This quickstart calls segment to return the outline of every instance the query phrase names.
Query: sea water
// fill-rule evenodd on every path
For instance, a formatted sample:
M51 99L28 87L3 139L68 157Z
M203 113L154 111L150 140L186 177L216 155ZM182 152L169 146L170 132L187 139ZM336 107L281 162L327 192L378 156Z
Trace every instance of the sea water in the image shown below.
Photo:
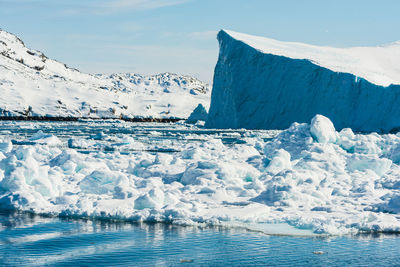
M400 237L395 235L361 235L350 237L300 237L271 235L235 228L207 227L203 228L178 226L170 224L139 224L53 217L42 217L24 213L4 213L0 213L0 265L5 266L145 266L374 266L398 266L400 259L398 251L400 244Z

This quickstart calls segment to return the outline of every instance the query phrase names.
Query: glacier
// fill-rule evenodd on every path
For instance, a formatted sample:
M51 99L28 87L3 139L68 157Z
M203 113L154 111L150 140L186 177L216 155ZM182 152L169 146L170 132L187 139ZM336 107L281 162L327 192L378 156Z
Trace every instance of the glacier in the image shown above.
M43 53L26 47L22 40L12 34L0 29L0 91L0 117L45 118L53 118L57 117L119 119L146 118L166 119L171 118L186 119L197 105L201 104L208 108L210 99L210 90L207 84L189 76L170 73L164 73L148 76L132 73L113 74L109 75L102 74L94 75L83 73L64 64L46 57Z
M363 47L343 48L321 47L298 43L282 42L270 39L225 30L221 30L218 35L220 46L219 58L215 69L211 101L206 127L213 128L279 129L286 129L294 122L308 122L317 114L321 114L331 119L337 129L349 128L358 132L376 132L385 133L398 130L400 126L400 89L400 42L376 47Z

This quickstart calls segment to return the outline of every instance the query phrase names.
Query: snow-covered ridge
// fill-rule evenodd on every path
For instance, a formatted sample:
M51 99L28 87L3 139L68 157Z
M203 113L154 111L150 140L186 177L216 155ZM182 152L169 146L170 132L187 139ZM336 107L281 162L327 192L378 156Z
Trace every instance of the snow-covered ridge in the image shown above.
M400 41L375 47L362 47L338 48L322 46L318 46L295 42L283 42L272 39L224 30L228 35L253 47L264 53L278 55L296 59L306 59L311 61L315 64L332 70L336 72L352 73L354 75L365 79L372 83L383 86L388 86L391 84L400 84Z
M106 75L94 75L83 73L64 64L48 58L41 52L27 48L23 42L16 36L0 29L0 88L2 92L0 96L0 116L36 116L59 117L123 118L187 118L191 112L198 104L209 105L210 91L208 85L192 77L170 73L165 73L149 76L131 73Z

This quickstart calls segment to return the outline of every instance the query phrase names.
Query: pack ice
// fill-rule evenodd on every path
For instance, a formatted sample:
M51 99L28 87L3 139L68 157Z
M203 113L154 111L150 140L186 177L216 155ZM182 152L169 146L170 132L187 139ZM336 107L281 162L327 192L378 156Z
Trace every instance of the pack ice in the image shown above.
M32 145L13 145L10 141L11 136L4 135L0 144L0 207L4 209L14 209L43 214L115 219L119 220L142 221L253 227L280 225L306 230L315 234L344 234L366 232L400 232L400 134L355 134L349 127L337 132L332 122L322 115L317 115L308 123L294 123L286 130L279 132L243 130L229 133L241 142L223 144L222 139L223 135L217 131L210 135L198 135L202 131L194 126L174 140L180 142L172 146L176 152L170 153L145 151L146 144L136 137L121 133L112 137L104 133L89 139L72 138L65 145L57 136L39 131L27 140ZM76 146L97 147L112 139L121 145L138 149L133 153L126 154L115 151L111 153L96 152L80 153ZM153 132L152 142L162 133Z
M195 107L199 104L209 107L210 91L207 84L189 76L166 73L150 76L132 73L105 75L90 75L68 67L64 64L48 58L41 52L27 48L19 38L12 34L0 29L0 116L70 117L87 118L187 118Z
M223 30L218 35L220 46L219 58L215 70L210 110L206 126L212 128L280 129L285 129L295 122L309 122L317 113L329 117L338 129L351 128L355 131L372 132L384 132L397 131L400 126L400 58L400 42L376 47L363 47L343 48L321 47L299 43L285 42Z

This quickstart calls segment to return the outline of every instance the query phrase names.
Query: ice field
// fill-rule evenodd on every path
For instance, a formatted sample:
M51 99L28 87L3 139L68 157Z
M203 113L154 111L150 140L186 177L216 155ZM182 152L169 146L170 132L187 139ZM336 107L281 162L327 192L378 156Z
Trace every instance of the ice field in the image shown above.
M349 129L336 132L330 120L322 116L317 116L308 124L294 124L288 129L283 131L215 130L182 124L131 123L116 121L42 122L0 122L1 145L0 162L0 205L5 209L27 211L40 214L84 217L141 222L164 222L183 225L237 226L277 234L295 234L302 235L329 234L338 235L365 232L400 232L400 135L356 134Z

